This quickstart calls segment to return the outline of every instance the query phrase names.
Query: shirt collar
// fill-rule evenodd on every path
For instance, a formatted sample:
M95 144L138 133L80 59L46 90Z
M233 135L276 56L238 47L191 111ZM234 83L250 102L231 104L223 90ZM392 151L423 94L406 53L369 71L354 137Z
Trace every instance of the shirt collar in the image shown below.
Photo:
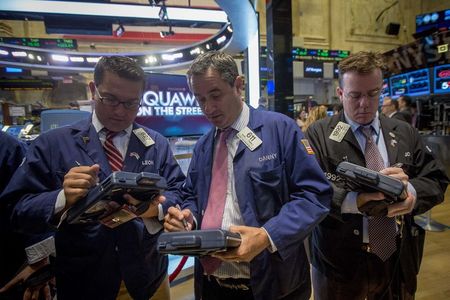
M95 129L98 134L105 128L104 126L99 120L96 114L96 113L95 109L92 115L92 125L93 125ZM133 125L131 124L129 127L124 130L124 131L126 134L127 135L131 135L131 133Z
M234 129L238 132L239 132L247 126L249 121L250 111L250 110L247 104L244 101L243 106L243 108L237 119L229 126ZM220 129L216 127L216 133L217 135L217 130Z
M349 124L352 130L352 132L356 132L357 131L359 127L365 127L372 126L372 127L378 136L380 129L379 113L377 111L374 119L370 124L366 125L362 125L356 122L355 122L349 118L345 111L344 110L344 114L346 122Z

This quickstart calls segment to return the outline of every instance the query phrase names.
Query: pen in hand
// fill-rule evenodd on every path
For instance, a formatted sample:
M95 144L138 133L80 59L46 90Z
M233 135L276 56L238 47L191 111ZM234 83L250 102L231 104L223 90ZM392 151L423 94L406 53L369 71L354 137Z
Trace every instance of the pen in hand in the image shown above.
M182 222L185 230L188 231L189 231L189 228L188 223L184 217L183 216ZM181 208L179 204L176 204L176 208L181 212Z

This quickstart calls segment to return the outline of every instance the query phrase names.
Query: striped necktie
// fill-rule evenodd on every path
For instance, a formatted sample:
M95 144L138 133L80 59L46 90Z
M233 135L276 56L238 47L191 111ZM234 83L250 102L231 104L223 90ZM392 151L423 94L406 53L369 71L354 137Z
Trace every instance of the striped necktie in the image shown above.
M106 129L106 139L104 145L104 150L110 166L113 172L122 170L123 166L123 159L121 154L117 148L115 146L113 142L113 138L120 132L116 132L110 131Z
M397 249L396 242L396 230L395 219L384 216L377 217L373 216L368 219L369 244L371 248L371 252L378 256L382 261L386 261ZM366 138L365 155L366 164L367 168L377 171L384 169L384 161L372 136L373 128L370 126L365 128L360 127L362 132Z

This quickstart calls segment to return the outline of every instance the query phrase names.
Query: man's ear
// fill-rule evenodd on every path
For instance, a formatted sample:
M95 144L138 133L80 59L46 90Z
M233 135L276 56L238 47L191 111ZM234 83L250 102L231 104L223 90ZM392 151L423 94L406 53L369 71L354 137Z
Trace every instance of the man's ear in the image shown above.
M89 88L91 93L91 99L94 100L95 96L95 91L96 87L94 82L92 80L89 84Z
M341 103L343 102L343 95L344 93L342 89L338 86L336 89L336 92L339 98Z
M234 86L238 91L240 93L243 91L244 87L244 78L241 76L237 76L235 80Z

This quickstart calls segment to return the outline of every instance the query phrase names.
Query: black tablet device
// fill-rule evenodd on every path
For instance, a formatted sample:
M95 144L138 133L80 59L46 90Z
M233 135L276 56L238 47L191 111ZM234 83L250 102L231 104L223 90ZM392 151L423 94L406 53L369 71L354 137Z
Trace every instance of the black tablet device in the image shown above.
M199 230L175 232L165 232L160 235L157 242L157 248L160 253L167 254L194 256L200 256L209 255L216 252L225 251L229 249L238 247L241 242L240 234L218 229L213 229L211 230Z
M348 181L350 183L348 184L371 191L380 191L388 197L388 201L392 203L395 202L403 201L407 196L406 188L402 181L396 178L382 174L378 172L352 163L344 161L337 166L336 172Z
M162 193L166 188L166 180L157 174L145 172L137 173L119 171L114 172L98 185L89 191L85 198L80 200L73 205L67 212L66 222L70 224L79 224L96 222L100 221L105 225L112 228L117 226L129 220L146 211L154 197ZM143 202L137 206L127 204L122 195L129 194L138 200Z

